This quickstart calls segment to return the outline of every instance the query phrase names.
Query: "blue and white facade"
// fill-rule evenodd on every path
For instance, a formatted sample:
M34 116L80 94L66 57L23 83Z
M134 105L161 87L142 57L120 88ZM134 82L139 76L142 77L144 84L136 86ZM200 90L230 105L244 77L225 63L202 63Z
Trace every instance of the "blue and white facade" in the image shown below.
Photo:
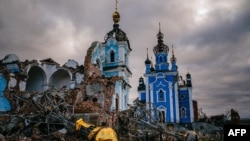
M129 41L126 35L126 33L119 28L119 24L120 16L117 10L116 8L116 10L113 14L113 22L114 20L113 28L111 31L106 34L104 42L93 42L90 48L89 47L89 51L91 51L91 64L93 64L100 69L101 75L107 78L117 78L116 82L115 83L115 92L113 95L111 107L110 106L111 111L117 110L120 111L128 109L129 95L129 91L131 87L129 80L129 79L132 75L132 72L130 71L129 64L129 59L130 53L132 50L130 47Z
M176 64L176 58L172 49L172 55L170 59L170 64L168 60L169 54L169 47L163 43L163 34L159 29L159 33L157 35L158 40L158 44L153 48L153 50L155 57L155 65L150 59L149 61L148 54L145 63L145 68L144 79L142 76L139 80L138 93L138 100L146 104L146 109L156 109L151 111L158 111L156 112L152 112L156 119L160 120L161 122L184 123L190 123L194 121L194 116L192 100L192 86L191 77L190 73L186 74L186 80L182 80L182 76L179 76L178 68Z

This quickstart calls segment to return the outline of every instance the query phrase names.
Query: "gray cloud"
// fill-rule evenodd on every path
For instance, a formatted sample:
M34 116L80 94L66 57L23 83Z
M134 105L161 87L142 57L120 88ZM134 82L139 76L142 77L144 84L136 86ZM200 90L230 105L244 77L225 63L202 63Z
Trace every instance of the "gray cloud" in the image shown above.
M249 20L250 10L242 7L241 11L238 11L232 15L228 15L234 18L230 19L226 18L217 13L223 13L219 11L213 11L212 16L213 20L212 24L208 24L202 25L206 28L200 28L190 33L180 43L187 46L187 51L191 50L195 57L189 57L190 54L182 53L186 58L185 63L194 66L191 69L196 77L193 82L195 85L197 95L193 96L200 101L200 106L207 107L207 113L214 113L215 109L220 110L233 108L240 109L241 116L245 117L249 117L250 111L247 107L248 107L250 91L250 79L248 76L250 75L249 66L249 58L250 54L249 45L250 34L249 25L250 25Z
M219 1L198 1L164 0L155 1L147 0L129 0L123 1L119 0L118 9L121 15L120 28L126 32L132 48L130 64L133 75L131 81L133 87L131 91L131 101L137 97L137 88L139 77L143 76L145 70L144 66L144 62L146 58L146 48L149 48L149 56L155 59L152 50L157 43L156 35L159 29L158 23L161 22L161 31L165 34L164 41L170 48L173 43L178 67L181 75L185 75L187 72L191 72L193 83L193 98L198 101L198 105L203 111L209 115L220 114L231 108L237 109L242 117L250 117L250 110L245 107L250 107L249 97L250 93L250 67L250 52L249 48L250 42L250 4L247 0L229 1L225 0ZM86 51L93 41L104 41L105 34L112 29L112 14L115 9L115 1L108 1L98 0L88 1L76 0L72 1L64 0L0 0L0 54L2 58L7 54L14 53L18 55L21 60L30 59L35 59L39 60L51 57L60 64L64 64L69 59L75 59L79 64L83 64Z

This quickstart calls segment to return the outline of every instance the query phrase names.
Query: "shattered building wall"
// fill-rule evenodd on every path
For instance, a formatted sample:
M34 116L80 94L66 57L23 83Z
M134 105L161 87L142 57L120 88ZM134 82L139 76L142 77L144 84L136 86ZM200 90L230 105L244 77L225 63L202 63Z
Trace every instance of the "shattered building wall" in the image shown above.
M113 112L121 110L120 105L124 105L119 97L122 97L121 91L116 91L120 89L130 88L122 76L110 76L106 77L102 71L104 69L98 66L92 61L97 59L92 56L99 50L93 45L97 45L94 42L89 49L85 59L84 66L79 66L77 62L73 60L69 60L62 66L50 58L38 61L36 60L26 60L22 62L16 54L7 54L1 61L0 59L1 73L6 79L7 87L3 91L4 94L9 101L11 109L6 109L6 111L18 112L22 114L37 113L37 109L34 105L22 104L18 103L18 98L24 98L31 101L31 95L37 95L49 91L53 95L59 95L63 94L68 104L73 105L74 107L74 113L102 113L102 116L109 115L109 116L104 117L99 121L106 121L110 119L111 112ZM106 44L99 43L102 47ZM105 64L99 64L103 66Z
M73 60L68 60L62 67L52 59L50 58L38 61L36 60L26 60L23 62L21 62L16 54L8 54L0 61L1 71L7 81L7 86L5 92L6 97L11 100L15 94L22 97L26 97L30 95L43 92L49 89L61 89L63 88L70 89L79 88L82 83L84 75L83 72L83 66L79 66L77 62ZM12 110L15 110L14 105L12 105ZM9 102L13 103L12 101Z
M111 109L118 111L118 106L116 107L113 105L112 104L113 102L117 102L118 97L115 92L115 87L116 81L121 80L122 80L122 77L115 76L113 77L104 77L104 75L102 75L100 68L95 64L91 63L93 51L93 48L95 48L95 46L92 46L96 43L93 43L91 47L88 50L87 54L85 58L85 67L84 72L85 76L84 81L82 87L84 94L85 100L89 100L96 101L101 104L105 111L111 111Z
M30 60L32 61L27 60L23 62L21 62L17 56L18 55L12 54L10 54L5 56L5 57L1 62L2 69L4 69L6 73L6 77L9 78L9 85L8 89L11 90L15 89L18 90L22 91L26 90L31 93L34 91L35 92L41 92L46 90L50 87L54 87L58 89L63 87L64 85L68 88L73 88L80 85L83 77L83 67L78 65L77 61L71 60L67 60L69 61L62 66L61 66L52 59L50 58L42 60L40 60L40 64L37 60ZM22 81L26 81L26 85L22 82L19 86L19 83L17 83ZM24 86L26 86L27 87L25 89ZM73 64L75 65L70 65ZM21 88L19 87L22 86Z
M3 90L4 94L9 101L11 106L11 112L25 114L44 112L53 110L53 107L58 107L65 116L71 112L76 114L87 113L99 113L96 121L105 122L110 125L111 122L112 126L116 118L116 112L128 109L129 91L131 87L129 79L132 75L129 66L129 57L132 50L125 32L120 29L119 26L120 15L117 10L112 15L114 23L112 30L106 34L104 42L93 42L88 49L85 57L84 64L80 66L76 61L70 59L62 66L56 62L51 57L40 61L35 60L31 60L20 61L19 57L15 54L7 54L1 61L0 59L1 72L7 80L8 87Z
M132 50L129 43L126 33L119 28L120 15L116 8L116 10L112 15L114 23L112 30L105 35L105 42L100 42L96 41L91 44L87 51L84 64L84 82L82 88L85 95L83 96L87 99L90 99L94 101L98 101L103 107L107 111L120 111L128 109L129 91L131 87L129 79L132 75L129 66L129 55Z
M114 43L118 43L123 44L122 48L128 44L125 42L117 42L115 38L111 38L105 43L97 42L93 42L90 48L88 49L84 64L84 72L85 76L83 86L83 90L86 94L85 97L89 99L95 99L103 105L105 105L105 109L108 111L119 111L127 109L128 99L128 94L130 87L128 78L132 75L128 68L125 58L121 59L117 58L120 56L114 57L118 59L112 63L110 60L110 52L115 50L116 54L120 54L117 48ZM109 47L111 43L109 42L113 42L112 43L113 48L111 50ZM124 60L124 62L117 62L120 60Z

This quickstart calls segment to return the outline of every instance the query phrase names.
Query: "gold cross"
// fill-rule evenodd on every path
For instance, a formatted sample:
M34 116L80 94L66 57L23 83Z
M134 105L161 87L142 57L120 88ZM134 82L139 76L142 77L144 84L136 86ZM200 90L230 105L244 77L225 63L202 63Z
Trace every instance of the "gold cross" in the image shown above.
M117 11L118 0L116 0L116 9Z

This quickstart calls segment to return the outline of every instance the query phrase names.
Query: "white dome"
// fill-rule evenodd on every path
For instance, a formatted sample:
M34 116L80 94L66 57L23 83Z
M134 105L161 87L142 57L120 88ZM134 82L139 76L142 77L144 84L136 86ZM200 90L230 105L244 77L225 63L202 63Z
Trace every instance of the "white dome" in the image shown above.
M76 69L78 65L78 64L75 60L69 59L64 65L64 66L69 67Z
M9 54L5 56L2 62L3 63L11 63L17 61L19 62L20 59L19 58L16 54Z

